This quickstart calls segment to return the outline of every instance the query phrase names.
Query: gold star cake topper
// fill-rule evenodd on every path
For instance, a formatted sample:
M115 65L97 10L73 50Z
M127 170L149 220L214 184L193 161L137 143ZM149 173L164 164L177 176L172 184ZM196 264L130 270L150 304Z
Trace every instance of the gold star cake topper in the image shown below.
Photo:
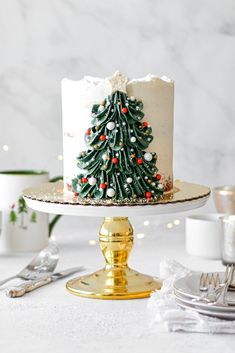
M111 88L111 92L114 93L112 92L120 91L126 93L126 86L128 81L127 77L126 77L123 75L118 71L116 71L113 76L112 76L107 79L109 83Z

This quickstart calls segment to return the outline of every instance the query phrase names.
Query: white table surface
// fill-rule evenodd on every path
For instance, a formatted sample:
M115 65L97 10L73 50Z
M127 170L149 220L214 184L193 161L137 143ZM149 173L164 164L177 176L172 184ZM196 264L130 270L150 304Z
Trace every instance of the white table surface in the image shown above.
M144 352L185 353L230 352L234 351L235 339L234 335L220 335L156 332L150 327L151 319L151 314L147 308L148 299L121 301L108 301L89 299L77 297L68 293L65 288L66 278L44 287L17 299L11 299L5 296L4 292L0 290L0 352L11 353L68 352L72 353L107 352ZM129 265L142 272L154 275L158 274L159 263L164 257L176 259L184 265L196 270L220 270L222 267L219 261L210 261L189 256L185 253L184 244L183 215L172 216L168 215L160 218L149 217L150 225L144 225L145 218L132 219L136 234L141 233L146 234L142 240L135 238L135 245L131 254ZM102 267L103 260L98 243L90 245L88 240L97 240L98 229L101 219L71 217L65 216L58 224L54 231L54 235L60 246L60 258L57 270L78 265L84 265L92 271ZM33 254L16 254L14 255L0 255L0 279L18 272L31 258ZM181 224L170 229L165 228L167 221L177 219L181 219Z

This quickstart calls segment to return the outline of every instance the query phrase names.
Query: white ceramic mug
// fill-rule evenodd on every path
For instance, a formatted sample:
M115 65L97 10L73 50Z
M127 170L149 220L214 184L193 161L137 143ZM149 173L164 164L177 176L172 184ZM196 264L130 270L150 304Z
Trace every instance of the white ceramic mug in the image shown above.
M185 232L186 236L185 243L186 247L186 251L191 255L197 256L209 259L213 259L216 260L221 259L221 240L222 236L220 219L223 214L208 214L206 215L194 215L186 217L186 228Z
M35 186L49 181L49 176L48 172L42 171L18 170L14 171L0 171L0 230L0 252L10 252L19 251L23 252L39 250L48 245L49 232L51 227L48 223L48 214L35 211L27 207L27 206L22 196L22 192L25 188ZM52 221L53 226L56 221Z

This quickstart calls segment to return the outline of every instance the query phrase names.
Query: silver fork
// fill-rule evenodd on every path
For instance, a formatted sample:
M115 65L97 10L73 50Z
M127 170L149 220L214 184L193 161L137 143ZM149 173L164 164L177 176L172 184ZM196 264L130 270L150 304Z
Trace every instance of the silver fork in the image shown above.
M209 304L215 305L216 304L223 305L227 306L226 294L227 294L229 287L233 282L234 276L234 272L235 268L234 265L227 265L226 268L222 281L221 282L220 277L218 273L202 273L200 279L199 287L200 291L205 292L207 293L197 300L195 301L205 301Z
M54 270L57 264L59 257L59 249L57 244L55 243L50 243L46 248L39 252L37 256L22 270L21 270L18 274L0 281L0 286L1 286L9 281L13 279L18 278L25 280L33 280L39 278L40 276L44 276L48 273L52 273Z
M226 306L228 305L227 298L227 294L229 287L233 282L235 271L234 273L235 269L234 265L227 265L225 275L226 273L226 280L221 284L219 286L221 289L218 296L217 295L216 302L217 304L226 305Z
M210 301L208 302L215 301L216 299L216 291L220 284L220 278L218 273L202 273L200 277L200 281L199 286L200 291L205 292L205 296L204 294L200 299L201 300Z

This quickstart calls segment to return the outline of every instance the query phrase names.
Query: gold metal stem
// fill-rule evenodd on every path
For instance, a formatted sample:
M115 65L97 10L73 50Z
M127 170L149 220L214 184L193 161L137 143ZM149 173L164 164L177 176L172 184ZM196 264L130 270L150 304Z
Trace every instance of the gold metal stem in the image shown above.
M87 275L76 279L70 280L67 284L68 291L79 296L102 299L131 299L148 297L151 293L153 291L161 288L161 281L133 270L128 267L128 258L133 245L133 229L127 217L106 217L101 225L99 238L100 242L100 246L106 262L104 269L98 271L90 275Z
M129 222L127 217L106 217L102 225L101 226L99 236L100 246L106 262L105 269L120 268L127 268L127 263L128 257L133 245L133 228Z

